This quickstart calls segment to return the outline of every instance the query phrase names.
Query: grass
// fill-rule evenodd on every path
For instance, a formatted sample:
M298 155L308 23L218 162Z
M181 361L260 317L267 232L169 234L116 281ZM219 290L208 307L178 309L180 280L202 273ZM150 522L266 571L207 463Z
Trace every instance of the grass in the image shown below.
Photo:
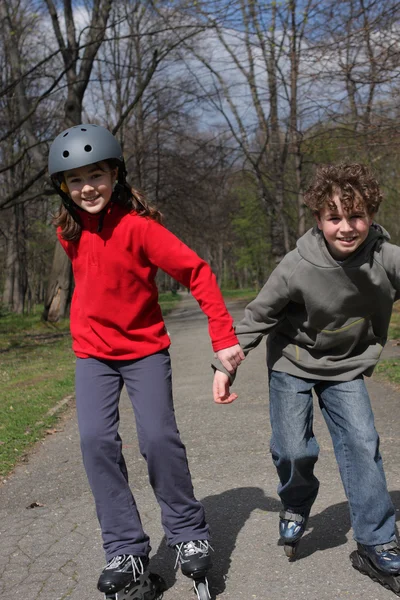
M400 363L399 359L395 358L381 360L378 364L374 372L380 379L386 380L396 385L400 385Z
M178 294L176 294L169 292L165 293L159 293L159 301L164 317L175 308L176 304L181 300L181 296Z
M74 382L74 358L71 348L68 319L56 324L48 324L41 321L39 311L26 316L7 314L0 318L0 390L0 475L5 476L30 446L45 435L46 430L50 430L55 424L57 417L47 413L64 397L72 393Z
M74 392L75 357L72 351L68 318L54 325L41 321L41 307L31 314L22 316L11 314L0 315L0 476L4 477L12 470L18 460L23 457L32 445L48 433L52 433L65 407L54 414L50 412L60 401ZM169 293L160 295L160 302L164 315L171 311L181 297Z
M391 320L389 330L389 339L400 339L400 301L394 304Z
M222 289L222 291L225 301L238 300L244 300L249 302L255 298L258 292L253 288L245 288L247 289L227 290Z
M396 358L391 358L389 359L381 360L378 364L374 372L380 379L388 381L396 385L400 385L400 359ZM389 339L394 340L400 340L400 300L394 306L389 329Z

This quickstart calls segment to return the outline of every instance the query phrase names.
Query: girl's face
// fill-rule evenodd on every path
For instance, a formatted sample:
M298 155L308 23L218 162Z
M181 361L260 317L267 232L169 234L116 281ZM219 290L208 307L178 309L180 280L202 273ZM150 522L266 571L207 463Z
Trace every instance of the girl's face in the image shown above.
M330 209L326 203L324 207L316 217L317 223L324 236L331 254L336 260L343 260L355 251L364 241L367 238L373 218L368 215L362 200L354 204L353 208L349 211L343 210L342 204L338 196L334 196L332 200L336 206L335 210Z
M111 170L107 162L104 161L97 163L64 172L64 178L70 196L75 204L84 210L92 214L98 213L109 203L113 190L113 185L117 177L117 169Z

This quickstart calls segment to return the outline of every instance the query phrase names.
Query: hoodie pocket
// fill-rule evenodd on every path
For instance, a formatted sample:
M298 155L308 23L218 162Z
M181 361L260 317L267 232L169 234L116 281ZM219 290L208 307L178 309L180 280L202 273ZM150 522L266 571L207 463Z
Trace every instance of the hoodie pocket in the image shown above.
M375 345L380 341L374 333L370 317L359 318L347 323L341 327L336 329L323 329L318 332L315 345L313 350L320 354L327 354L333 357L342 358L348 357L353 354L363 354L370 345Z
M354 354L364 354L370 345L375 346L381 342L375 334L369 317L353 320L336 329L324 329L305 332L304 341L298 337L296 340L297 344L292 343L286 345L282 351L283 355L295 362L309 362L309 360L318 360L324 357L330 357L334 360L339 360L349 357ZM313 340L311 344L309 340Z

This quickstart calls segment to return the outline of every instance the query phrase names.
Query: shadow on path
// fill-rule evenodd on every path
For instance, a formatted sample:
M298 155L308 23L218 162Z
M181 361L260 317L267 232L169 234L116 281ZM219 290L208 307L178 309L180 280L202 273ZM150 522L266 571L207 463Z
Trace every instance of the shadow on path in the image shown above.
M225 582L229 574L231 559L239 533L254 510L277 513L282 509L279 499L266 496L261 488L255 487L244 487L229 490L220 494L206 497L202 500L210 527L213 547L213 567L208 576L212 600L225 590ZM302 539L296 558L300 560L305 558L317 551L322 551L343 545L348 541L347 535L351 528L348 505L346 501L328 507L321 512L310 517L308 527L308 531ZM173 586L176 580L175 553L172 549L167 547L165 536L151 560L151 569L165 578L168 588ZM390 493L395 508L400 508L400 491L394 491ZM276 522L276 532L278 532L278 522ZM278 545L282 544L277 540Z
M322 551L343 545L348 542L348 534L351 528L349 509L347 501L327 507L327 508L320 513L313 515L312 512L308 524L307 532L302 539L296 556L296 560L300 560L309 556L318 551ZM400 491L391 491L390 495L395 508L396 509L400 508ZM396 520L400 519L400 515L396 512ZM280 541L277 545L283 545Z
M202 499L211 533L211 543L214 550L212 554L213 567L208 576L210 591L212 598L224 591L226 578L229 572L231 561L231 557L235 548L238 535L253 511L256 510L276 512L280 510L280 502L276 499L265 496L264 491L256 487L244 487L229 490L217 495L208 496ZM166 544L165 537L151 561L151 569L164 577L168 586L171 587L175 581L175 553Z

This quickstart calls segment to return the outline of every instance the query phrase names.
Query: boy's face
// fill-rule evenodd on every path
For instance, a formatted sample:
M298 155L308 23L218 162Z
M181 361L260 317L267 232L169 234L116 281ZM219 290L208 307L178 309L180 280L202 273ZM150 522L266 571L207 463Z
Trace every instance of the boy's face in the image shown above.
M325 238L329 250L334 259L343 260L355 251L364 241L367 237L373 218L368 215L364 203L361 199L355 202L353 208L349 211L345 211L337 194L332 199L337 208L333 210L326 204L316 217L317 223Z
M111 198L113 190L113 185L117 176L117 169L111 170L106 162L102 162L64 172L64 177L71 199L82 209L92 214L99 213L108 203Z

